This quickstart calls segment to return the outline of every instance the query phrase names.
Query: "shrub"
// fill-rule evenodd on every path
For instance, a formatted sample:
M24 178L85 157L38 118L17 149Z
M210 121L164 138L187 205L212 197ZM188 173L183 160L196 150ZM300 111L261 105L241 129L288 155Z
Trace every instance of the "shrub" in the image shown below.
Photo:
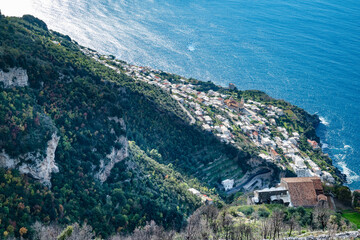
M254 208L250 206L243 206L238 209L238 210L247 216L251 215L254 211Z
M268 218L270 214L270 212L263 208L259 208L258 211L258 216L262 218Z

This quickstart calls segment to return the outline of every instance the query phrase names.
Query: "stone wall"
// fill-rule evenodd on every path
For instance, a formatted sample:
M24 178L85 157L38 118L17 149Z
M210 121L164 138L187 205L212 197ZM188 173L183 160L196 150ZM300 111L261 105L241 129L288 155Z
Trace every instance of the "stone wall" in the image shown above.
M331 240L337 240L344 239L348 240L355 239L360 237L360 230L356 231L353 231L338 233L334 235L330 236L329 234L324 234L317 236L309 235L311 236L301 237L294 237L284 238L284 240Z

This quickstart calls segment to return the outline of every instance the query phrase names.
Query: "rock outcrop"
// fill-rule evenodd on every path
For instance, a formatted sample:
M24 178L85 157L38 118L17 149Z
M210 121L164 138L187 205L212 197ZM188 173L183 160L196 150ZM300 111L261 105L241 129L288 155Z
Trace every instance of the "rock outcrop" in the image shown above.
M100 161L100 169L96 176L101 182L105 182L110 174L112 169L116 163L117 163L123 160L129 156L128 147L128 142L126 137L124 136L120 136L116 141L116 142L121 144L122 145L121 149L116 149L113 147L110 154L107 155L106 158Z
M28 86L28 78L27 71L21 68L13 68L9 69L9 72L5 72L1 70L0 71L0 82L2 82L4 87L6 88L17 87L23 87Z
M15 168L19 162L19 160L18 159L14 159L12 158L7 154L6 153L4 149L2 149L2 152L0 154L0 166L4 168Z
M33 177L40 180L44 185L51 186L51 172L57 173L59 170L55 162L55 152L60 138L54 133L52 136L51 140L48 141L46 152L46 157L42 159L40 154L36 152L36 155L29 153L27 159L32 161L30 164L24 163L19 167L20 172L25 174L29 174Z
M21 173L30 175L34 178L40 180L45 186L51 187L51 172L57 173L59 170L55 162L55 153L60 137L57 136L56 133L52 133L52 138L48 141L46 151L46 156L44 157L39 151L35 151L24 154L13 160L9 155L6 154L4 150L0 154L0 166L7 168L18 168Z

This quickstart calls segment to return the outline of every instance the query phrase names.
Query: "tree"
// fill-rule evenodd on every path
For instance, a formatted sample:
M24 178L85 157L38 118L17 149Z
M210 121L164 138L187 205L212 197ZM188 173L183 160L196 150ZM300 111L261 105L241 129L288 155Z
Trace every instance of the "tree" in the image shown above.
M175 232L173 231L166 231L161 227L157 225L154 221L150 221L152 222L148 223L143 227L136 228L134 232L131 236L126 237L124 240L159 240L166 239L171 240L175 237Z
M23 237L24 234L25 236L28 231L27 228L23 227L21 227L19 231L21 237Z
M289 234L288 236L290 237L292 233L293 230L298 226L299 226L299 220L300 218L298 214L294 213L290 218L288 222L287 223L287 224L289 228Z
M65 240L69 238L72 234L73 230L73 227L71 226L67 226L67 228L63 230L59 236L58 235L57 240Z
M67 240L79 240L88 239L92 239L95 237L95 233L93 231L92 227L88 225L85 222L80 228L80 225L76 223L72 225L73 229L73 231L71 235Z
M230 239L230 235L233 225L233 220L231 216L226 212L228 211L224 211L221 215L220 223L220 227L221 227L224 233L225 237L226 240Z
M314 210L313 212L313 216L315 224L317 224L323 230L325 229L329 219L330 215L330 211L328 208L321 205L317 205Z
M205 217L205 219L209 225L213 230L216 228L216 220L218 216L219 212L218 208L216 206L212 205L207 205L203 207L202 208L202 213Z
M351 191L348 187L344 186L341 186L336 189L336 195L338 199L344 202L345 202L350 205L351 203L352 196Z
M360 192L358 191L354 191L353 194L353 199L352 203L354 208L360 207Z
M336 233L337 232L339 227L337 223L337 220L335 215L331 215L329 218L328 222L327 223L327 227L329 235L332 238L334 238Z
M199 223L201 220L201 210L199 209L193 213L188 219L188 221L184 234L185 239L188 240L193 240L198 239L198 238L200 234Z
M66 227L57 238L57 240L75 240L92 239L95 237L95 233L93 231L92 227L90 226L85 223L80 227L81 226L77 223L74 224Z
M39 222L36 222L32 225L32 229L34 230L34 239L42 240L55 239L58 237L61 232L61 228L57 225L52 224L50 225L43 225L43 224Z
M270 219L273 232L273 239L276 239L276 235L278 239L279 237L280 239L280 232L283 226L284 214L283 210L275 209L272 214L271 218Z
M253 230L250 225L243 223L239 223L238 225L234 226L233 227L231 234L231 239L234 240L245 240L253 239Z
M266 239L271 236L272 229L271 220L269 219L265 220L264 220L260 222L260 233L263 239Z

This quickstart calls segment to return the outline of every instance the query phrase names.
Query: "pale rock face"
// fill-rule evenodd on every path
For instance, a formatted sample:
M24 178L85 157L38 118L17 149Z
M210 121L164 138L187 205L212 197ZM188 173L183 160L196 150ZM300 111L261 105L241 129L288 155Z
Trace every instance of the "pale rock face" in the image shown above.
M7 153L6 155L4 148L0 154L0 166L6 168L15 168L16 166L19 162L19 160L18 159L14 159L10 158L10 157Z
M19 171L24 174L29 174L34 178L39 180L45 185L51 187L51 173L53 172L55 173L59 171L58 167L56 166L55 159L55 153L60 137L57 136L56 133L53 133L52 137L47 144L46 155L44 158L39 152L33 151L35 152L30 152L20 156L16 159L12 159L6 154L4 150L0 155L0 166L8 168L14 168L18 167ZM20 159L24 162L19 166Z
M5 88L18 87L24 87L29 85L27 71L21 68L11 68L8 73L1 70L0 71L0 82L3 82Z
M28 153L28 158L26 159L32 160L32 164L27 164L25 163L20 166L19 169L21 173L31 174L34 178L38 179L44 184L48 186L51 186L51 174L52 172L57 173L59 170L55 163L55 152L60 138L55 133L52 135L52 139L48 141L48 145L46 151L46 156L43 160L38 152L35 157L33 154Z
M116 141L116 142L121 144L123 148L119 149L116 149L113 147L110 154L107 155L106 158L100 161L100 169L96 176L101 182L105 182L110 174L112 169L116 163L117 163L123 160L129 156L128 147L128 142L125 136L120 136Z

